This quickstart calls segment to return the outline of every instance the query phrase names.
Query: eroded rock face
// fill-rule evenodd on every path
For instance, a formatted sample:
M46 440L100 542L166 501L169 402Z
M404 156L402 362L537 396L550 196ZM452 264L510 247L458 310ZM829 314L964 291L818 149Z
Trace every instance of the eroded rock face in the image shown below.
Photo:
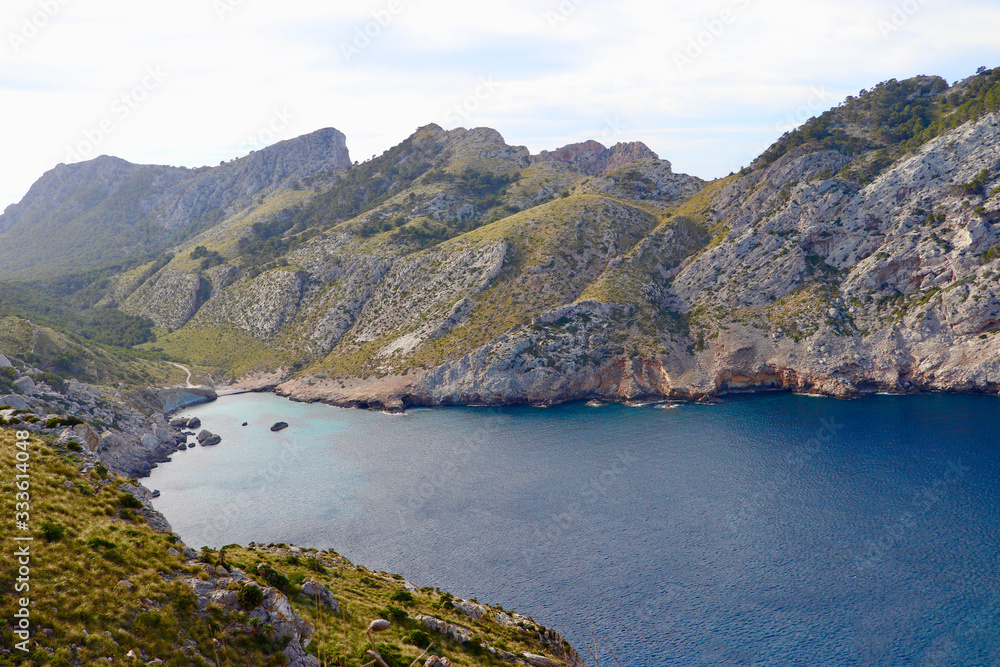
M288 642L283 651L289 665L300 667L319 667L318 658L305 652L310 643L315 629L310 624L295 613L287 597L274 587L262 587L263 603L248 613L250 622L262 629L271 641ZM191 587L197 598L197 609L203 613L211 605L217 605L227 617L240 611L237 590L229 590L232 584L256 586L239 567L228 570L221 566L201 565L209 576L205 579L195 577L184 579L184 583ZM192 565L198 554L185 547L185 556Z
M849 396L872 391L910 392L924 390L1000 392L1000 290L1000 252L985 253L1000 246L1000 116L992 114L935 139L861 188L835 175L849 160L838 152L792 153L745 177L729 179L703 208L716 237L710 244L682 220L648 234L627 252L607 260L597 281L599 300L574 302L534 316L530 325L517 325L476 349L417 374L356 381L343 389L307 390L296 380L281 386L284 393L357 405L553 402L582 399L699 398L732 391L768 388ZM549 289L581 262L561 266L556 245L547 264L524 264L530 290ZM396 338L382 353L403 354L423 343L431 325ZM633 181L616 174L592 178L588 188L611 191ZM984 169L990 174L980 196L958 192L957 184L969 182ZM631 349L640 336L655 339L656 352ZM452 315L440 321L463 321L465 304L456 300ZM640 319L659 312L660 324L643 328ZM605 293L618 293L628 305L615 303ZM638 171L650 189L657 180ZM643 159L626 169L645 169Z
M532 162L561 162L582 173L597 176L629 163L648 158L658 160L658 155L641 142L619 143L609 149L597 141L590 140L585 142L567 145L554 151L543 151L538 155L531 158Z
M97 451L101 444L101 436L91 424L83 423L66 429L60 436L57 441L58 444L65 444L71 441L76 441L91 451Z
M253 203L254 199L296 184L301 179L342 170L351 164L344 134L329 127L298 138L282 142L215 167L196 169L131 164L118 158L105 156L73 164L60 164L38 179L21 202L8 208L0 218L0 231L6 232L5 242L12 251L0 259L0 274L24 271L54 257L86 262L105 260L110 256L127 256L163 247L173 235L192 228L194 222L208 218L221 219ZM151 310L149 316L159 324L168 317ZM152 293L164 298L170 295L165 285ZM80 226L85 225L93 232L85 236L78 235ZM104 215L109 201L118 215ZM44 245L35 241L41 233L49 236ZM178 303L173 308L175 317L184 311Z
M340 612L340 605L329 590L320 583L312 579L305 579L302 584L302 594L311 599L318 599L324 605L333 611L335 614Z
M251 611L249 615L251 619L270 626L274 629L268 631L273 639L285 638L306 648L310 643L314 630L311 625L295 614L288 599L283 593L272 587L266 587L264 591L264 601L260 606Z
M172 329L179 328L189 321L199 306L199 296L204 284L202 278L194 274L178 273L163 270L152 277L128 297L121 307L127 311L150 319L158 325Z

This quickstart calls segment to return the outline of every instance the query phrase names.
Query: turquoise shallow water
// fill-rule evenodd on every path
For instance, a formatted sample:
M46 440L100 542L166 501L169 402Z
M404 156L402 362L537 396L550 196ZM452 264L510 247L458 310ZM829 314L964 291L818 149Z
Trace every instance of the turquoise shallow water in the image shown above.
M337 550L360 565L403 574L419 586L439 586L460 596L502 603L560 630L581 650L593 630L626 665L1000 665L1000 398L979 396L880 396L850 401L775 394L736 397L716 406L647 407L469 408L412 411L403 416L294 403L265 393L227 397L187 411L223 437L222 445L179 453L146 481L163 495L154 502L190 546L282 542ZM280 419L292 427L274 434L267 428Z

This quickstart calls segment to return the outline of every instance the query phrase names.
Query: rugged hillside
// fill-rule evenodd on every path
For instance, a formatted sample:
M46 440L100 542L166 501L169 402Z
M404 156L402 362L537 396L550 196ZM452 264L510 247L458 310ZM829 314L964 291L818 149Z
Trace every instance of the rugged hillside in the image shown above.
M159 327L147 350L216 369L216 379L269 387L301 399L398 408L411 404L546 402L580 399L701 398L729 390L762 387L847 395L865 391L934 389L1000 391L998 360L1000 221L1000 70L984 70L952 87L936 76L886 82L849 100L780 139L748 169L711 183L676 173L642 144L578 144L533 156L487 128L447 131L431 125L369 162L264 192L245 207L232 206L210 228L91 290L95 305L150 319Z
M290 141L286 141L219 166L193 169L132 164L117 158L105 156L72 165L61 164L42 176L19 204L10 206L0 217L0 279L30 279L73 271L93 265L106 265L126 259L164 251L237 211L254 205L262 197L283 188L299 187L301 179L314 178L346 168L350 163L344 135L330 128Z

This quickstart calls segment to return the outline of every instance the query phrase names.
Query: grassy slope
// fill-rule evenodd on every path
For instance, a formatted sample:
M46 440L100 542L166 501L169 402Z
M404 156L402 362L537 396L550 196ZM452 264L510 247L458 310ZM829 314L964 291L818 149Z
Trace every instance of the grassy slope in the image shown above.
M96 472L84 476L68 452L34 439L29 446L32 503L30 523L34 537L30 598L35 602L31 610L34 649L28 664L70 665L72 644L77 646L76 659L88 665L107 655L123 661L128 650L143 649L175 665L190 665L190 660L168 660L175 644L180 642L182 632L210 652L212 628L192 623L190 590L163 578L180 572L182 560L166 553L172 545L169 537L155 533L139 520L130 522L121 518L123 495L116 490L120 480L102 480ZM0 469L4 471L0 495L3 535L15 535L14 514L15 432L0 429ZM14 578L13 541L4 540L4 557L0 562L0 578L7 593ZM15 598L6 594L0 598L0 616L6 620L14 617ZM49 542L42 538L42 527L47 521L63 531L61 539ZM15 645L7 622L2 629L4 647ZM126 580L135 587L131 592L118 582ZM151 599L152 607L142 602Z
M36 366L96 384L115 385L119 382L144 385L153 384L165 385L184 381L185 374L165 362L152 361L131 355L121 349L103 346L91 342L75 341L66 335L45 327L36 326L28 320L16 317L0 318L0 352L29 360Z
M515 327L529 323L532 317L555 307L575 301L590 285L589 271L595 279L599 273L587 266L577 265L575 257L584 250L585 239L599 244L602 230L615 223L607 221L613 213L624 212L641 222L626 240L630 247L641 240L646 232L660 224L659 217L625 202L597 195L586 194L560 198L476 229L443 243L442 247L458 250L461 245L477 245L504 239L511 247L508 263L503 273L485 290L474 297L476 304L467 322L439 338L423 342L396 372L415 367L431 367L471 352ZM384 338L360 346L351 344L348 336L329 356L308 370L335 376L364 376L376 371L373 359L381 348L401 332L393 332ZM529 268L553 263L552 280L543 288L535 287ZM581 228L576 223L584 219L589 223Z
M239 376L258 371L274 370L292 363L298 357L293 353L278 349L239 330L228 327L202 327L188 326L173 332L160 335L156 341L139 347L143 349L162 352L167 357L208 369L221 369L233 376Z

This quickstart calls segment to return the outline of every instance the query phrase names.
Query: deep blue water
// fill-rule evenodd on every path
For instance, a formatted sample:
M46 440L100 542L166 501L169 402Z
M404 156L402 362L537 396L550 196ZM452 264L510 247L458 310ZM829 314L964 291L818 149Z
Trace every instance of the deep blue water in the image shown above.
M336 550L360 565L404 575L419 586L438 586L459 596L501 603L563 632L582 652L593 631L626 666L697 665L998 665L1000 657L1000 398L980 396L880 396L850 401L778 394L740 396L715 406L646 407L468 408L412 411L403 416L294 403L268 394L232 396L187 411L224 438L221 445L178 453L146 482L163 493L155 503L190 546L282 542ZM279 419L293 425L278 434L267 429Z

